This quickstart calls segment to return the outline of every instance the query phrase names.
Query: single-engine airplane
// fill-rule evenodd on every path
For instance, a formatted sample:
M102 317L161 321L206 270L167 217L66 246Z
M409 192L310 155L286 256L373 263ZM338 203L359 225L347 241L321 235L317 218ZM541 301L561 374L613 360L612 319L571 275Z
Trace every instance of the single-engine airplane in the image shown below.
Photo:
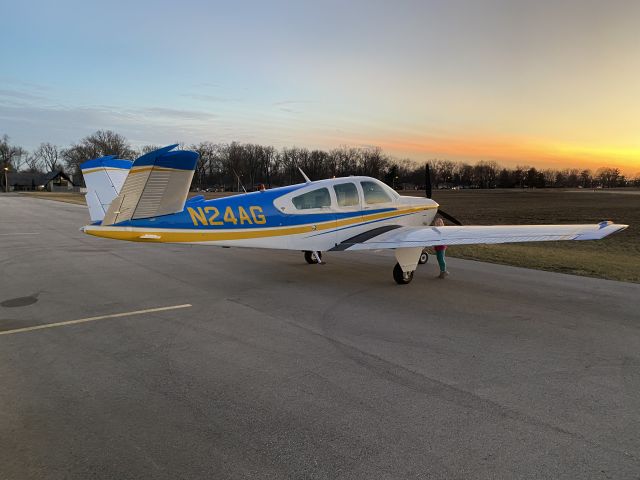
M214 246L283 249L303 251L308 264L322 263L321 252L394 249L397 262L393 270L393 277L398 284L409 284L418 265L427 261L426 247L441 245L486 244L520 242L601 239L628 226L607 221L591 225L529 225L463 226L449 215L440 210L441 215L453 221L457 226L430 226L439 210L439 204L430 198L430 180L427 168L427 198L401 196L385 184L371 177L355 176L312 181L301 171L307 182L300 184L209 200L200 195L187 199L198 156L195 152L175 149L175 144L148 153L132 161L108 156L87 161L81 165L87 188L86 199L92 223L80 229L85 233L99 237L140 242L205 244Z

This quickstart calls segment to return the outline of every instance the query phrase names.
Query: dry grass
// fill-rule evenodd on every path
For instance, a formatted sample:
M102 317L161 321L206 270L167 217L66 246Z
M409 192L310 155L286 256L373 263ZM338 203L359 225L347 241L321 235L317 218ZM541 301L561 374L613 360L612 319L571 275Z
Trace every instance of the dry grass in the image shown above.
M82 205L86 205L85 198L84 194L80 193L66 192L21 192L22 195L51 200Z
M640 190L609 191L559 190L510 190L482 190L434 191L434 198L444 210L468 225L512 224L575 223L594 223L609 219L630 225L629 229L600 241L570 242L554 242L496 245L476 245L451 247L446 251L449 256L559 272L640 283ZM53 200L85 205L84 194L69 193L25 192L26 195ZM217 198L230 195L229 193L205 193L206 198ZM423 197L424 192L401 192Z
M609 220L630 225L628 229L599 241L526 243L520 244L456 246L448 249L447 254L451 256L551 271L640 283L640 197L637 190L616 191L550 190L463 190L459 191L435 191L434 198L444 210L467 225L569 223L596 223L602 220Z

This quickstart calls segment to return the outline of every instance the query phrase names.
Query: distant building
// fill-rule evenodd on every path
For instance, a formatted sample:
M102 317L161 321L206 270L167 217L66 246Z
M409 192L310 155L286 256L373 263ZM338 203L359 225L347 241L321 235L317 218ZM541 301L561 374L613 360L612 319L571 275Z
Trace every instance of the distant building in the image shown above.
M64 192L78 190L71 178L61 170L45 173L15 172L8 172L8 179L9 189L13 191L38 191Z

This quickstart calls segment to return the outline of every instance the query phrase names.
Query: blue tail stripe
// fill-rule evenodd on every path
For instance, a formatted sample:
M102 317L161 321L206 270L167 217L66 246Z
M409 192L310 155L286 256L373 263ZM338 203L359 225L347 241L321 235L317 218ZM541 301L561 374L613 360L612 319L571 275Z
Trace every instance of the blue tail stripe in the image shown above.
M176 151L170 151L178 145L175 144L152 151L140 157L134 161L133 167L153 166L165 168L169 168L183 170L194 170L198 160L198 156L197 152L180 150Z
M80 169L83 170L100 167L111 168L130 169L133 163L133 162L129 160L119 159L112 155L86 161L80 165Z

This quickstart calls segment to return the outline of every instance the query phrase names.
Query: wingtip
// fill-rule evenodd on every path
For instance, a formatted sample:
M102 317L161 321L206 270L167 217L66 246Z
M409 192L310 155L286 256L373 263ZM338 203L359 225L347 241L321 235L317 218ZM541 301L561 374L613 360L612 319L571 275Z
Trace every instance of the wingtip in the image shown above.
M604 221L597 224L597 229L585 232L577 236L574 240L597 240L602 239L610 235L621 231L627 228L629 226L625 224L617 224L611 221Z

